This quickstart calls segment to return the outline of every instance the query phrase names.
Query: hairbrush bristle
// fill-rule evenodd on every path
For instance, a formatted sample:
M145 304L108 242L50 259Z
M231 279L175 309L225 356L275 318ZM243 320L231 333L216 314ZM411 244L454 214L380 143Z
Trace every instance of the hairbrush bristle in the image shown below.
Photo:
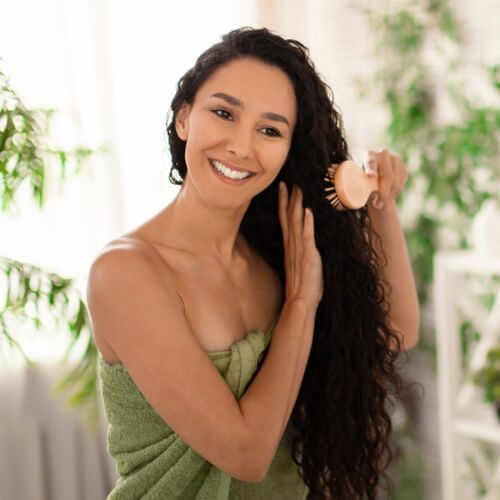
M343 205L338 196L335 186L335 174L337 169L337 165L332 165L327 169L327 174L324 179L328 184L325 188L326 198L335 209L340 211L347 210L347 207Z

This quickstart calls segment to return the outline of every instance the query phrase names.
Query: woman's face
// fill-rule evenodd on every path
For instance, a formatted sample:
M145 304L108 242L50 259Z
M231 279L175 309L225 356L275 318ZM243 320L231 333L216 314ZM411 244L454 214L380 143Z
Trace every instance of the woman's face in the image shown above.
M214 72L211 76L199 89L192 104L183 106L176 116L176 129L179 137L187 142L185 156L188 169L187 175L198 191L211 198L229 200L231 204L248 200L269 186L278 174L287 157L296 121L296 100L292 83L281 69L251 58L232 60Z

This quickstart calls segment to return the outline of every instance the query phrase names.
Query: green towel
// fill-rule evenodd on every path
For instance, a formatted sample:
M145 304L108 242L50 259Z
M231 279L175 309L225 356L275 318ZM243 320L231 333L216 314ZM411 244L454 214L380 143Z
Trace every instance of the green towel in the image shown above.
M218 469L192 449L171 429L151 406L131 379L126 369L121 363L109 364L99 355L99 374L106 417L108 421L107 445L109 454L115 459L118 476L117 484L107 498L111 500L153 499L212 500L301 500L305 498L308 490L298 472L297 466L291 458L286 433L281 441L267 475L260 483L248 483L235 479ZM275 322L268 332L256 331L248 333L245 338L234 343L227 351L211 352L207 354L223 377L237 399L241 398L258 367L262 356L270 341Z

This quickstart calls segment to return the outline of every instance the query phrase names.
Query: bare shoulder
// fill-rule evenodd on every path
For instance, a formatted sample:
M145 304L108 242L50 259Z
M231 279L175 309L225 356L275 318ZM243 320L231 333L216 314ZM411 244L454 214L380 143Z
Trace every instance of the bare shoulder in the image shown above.
M120 342L134 341L126 335L126 329L118 330L115 325L110 327L108 319L113 317L112 311L122 309L133 311L139 297L162 291L165 296L171 296L174 306L178 306L183 312L184 306L175 288L173 278L169 269L165 262L159 260L152 247L147 242L130 238L119 238L108 243L99 253L92 262L88 276L87 289L87 302L92 320L92 328L95 341L98 348L105 359L111 363L121 361L112 346L113 340L109 337L115 332L122 332Z
M144 241L139 239L126 237L121 237L107 243L96 256L91 265L91 271L104 268L116 266L123 261L141 261L145 264L147 262L152 264L154 255L151 246Z
M101 352L106 350L125 366L131 378L151 405L169 426L198 453L226 473L245 481L252 481L260 477L260 471L256 469L253 441L234 395L196 339L183 311L174 285L169 283L165 272L159 273L154 258L140 242L118 240L103 250L91 266L88 285L88 301L96 341Z
M167 286L173 286L173 275L166 261L160 258L153 246L146 241L134 238L121 237L108 243L95 258L90 266L89 279L93 285L98 285L101 292L109 291L109 278L135 279L135 285L139 287L150 285L148 278L153 278L155 282L161 281ZM94 287L90 287L89 292L97 291Z

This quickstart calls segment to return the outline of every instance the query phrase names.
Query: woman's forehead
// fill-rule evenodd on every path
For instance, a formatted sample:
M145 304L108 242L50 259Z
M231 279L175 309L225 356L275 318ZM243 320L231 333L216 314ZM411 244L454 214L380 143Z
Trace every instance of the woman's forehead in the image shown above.
M223 93L234 97L242 102L244 106L251 106L266 107L266 112L271 105L277 112L287 112L291 118L295 116L296 99L293 85L286 73L279 68L255 59L244 58L231 61L217 69L200 88L197 93L197 99L210 99L214 94Z

